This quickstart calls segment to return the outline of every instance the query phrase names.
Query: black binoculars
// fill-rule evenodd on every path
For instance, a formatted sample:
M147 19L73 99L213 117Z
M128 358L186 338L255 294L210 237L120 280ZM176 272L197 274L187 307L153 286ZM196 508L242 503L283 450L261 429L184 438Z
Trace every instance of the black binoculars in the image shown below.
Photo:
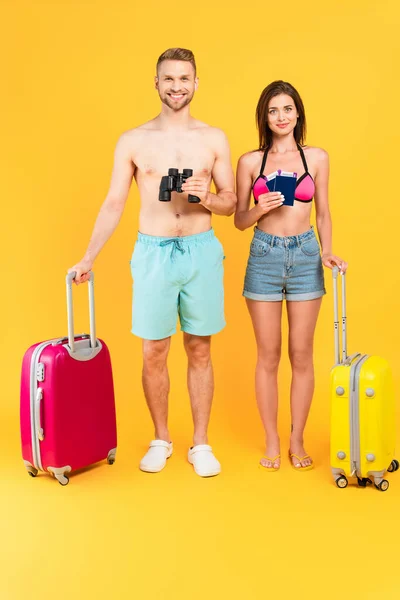
M171 192L175 191L182 194L182 186L186 181L190 177L194 174L192 169L183 169L182 173L179 173L179 170L175 168L170 168L168 171L168 175L162 177L159 190L159 201L167 202L171 200ZM189 203L199 203L200 199L196 196L190 195L189 193L188 198Z

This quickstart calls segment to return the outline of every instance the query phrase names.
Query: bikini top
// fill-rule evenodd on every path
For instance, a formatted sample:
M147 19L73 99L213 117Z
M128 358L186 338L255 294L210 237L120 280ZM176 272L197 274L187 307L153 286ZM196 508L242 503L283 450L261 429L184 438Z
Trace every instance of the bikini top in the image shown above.
M313 178L309 172L303 149L299 144L297 144L305 171L304 173L297 181L295 192L295 200L302 202L311 202L315 192L315 184ZM255 198L255 190L258 198L259 193L265 193L265 182L267 181L267 177L263 173L266 163L269 149L267 148L264 153L259 176L256 179L253 185L253 194Z

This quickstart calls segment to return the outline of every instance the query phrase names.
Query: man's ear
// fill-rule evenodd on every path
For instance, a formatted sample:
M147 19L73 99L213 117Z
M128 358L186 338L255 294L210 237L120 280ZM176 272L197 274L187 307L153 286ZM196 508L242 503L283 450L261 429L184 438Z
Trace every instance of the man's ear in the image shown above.
M199 86L199 79L197 76L195 79L195 90L197 90Z
M158 82L159 80L157 74L154 79L155 89L158 89Z

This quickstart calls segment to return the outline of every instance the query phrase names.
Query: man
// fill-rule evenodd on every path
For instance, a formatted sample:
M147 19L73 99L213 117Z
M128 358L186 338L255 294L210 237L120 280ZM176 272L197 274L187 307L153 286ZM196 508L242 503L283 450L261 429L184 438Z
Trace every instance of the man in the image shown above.
M214 387L210 350L211 336L224 328L223 250L211 227L211 214L231 216L235 209L234 179L227 140L223 132L191 117L190 103L198 86L195 60L191 50L175 48L166 51L158 59L155 85L162 103L160 114L151 121L122 134L116 146L114 168L108 193L97 218L92 236L84 258L69 270L77 273L75 283L85 282L96 257L115 229L121 217L133 176L137 183L141 198L138 236L131 263L134 286L132 332L143 339L143 388L155 429L155 437L140 464L142 471L158 472L163 469L173 450L167 423L169 383L167 360L172 334L176 332L176 322L179 315L188 361L188 386L194 424L193 446L189 450L188 459L198 475L205 477L219 474L221 467L208 444L207 433ZM167 175L169 168L193 169L193 175L183 184L181 193L171 191L171 201L158 201L161 178ZM210 192L211 178L215 184L217 195ZM189 195L197 197L197 203L187 201Z

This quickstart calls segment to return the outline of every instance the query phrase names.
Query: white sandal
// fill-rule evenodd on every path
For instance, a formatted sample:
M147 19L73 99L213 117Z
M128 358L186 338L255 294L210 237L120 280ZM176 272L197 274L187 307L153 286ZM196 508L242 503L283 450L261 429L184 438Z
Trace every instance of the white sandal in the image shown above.
M188 453L188 460L193 466L196 473L202 477L209 477L217 475L221 472L221 466L219 462L215 457L210 446L206 444L200 444L202 445L197 445L191 448Z
M167 459L172 455L174 445L163 440L153 440L150 444L149 449L141 461L139 467L142 471L154 473L159 472L165 467Z

